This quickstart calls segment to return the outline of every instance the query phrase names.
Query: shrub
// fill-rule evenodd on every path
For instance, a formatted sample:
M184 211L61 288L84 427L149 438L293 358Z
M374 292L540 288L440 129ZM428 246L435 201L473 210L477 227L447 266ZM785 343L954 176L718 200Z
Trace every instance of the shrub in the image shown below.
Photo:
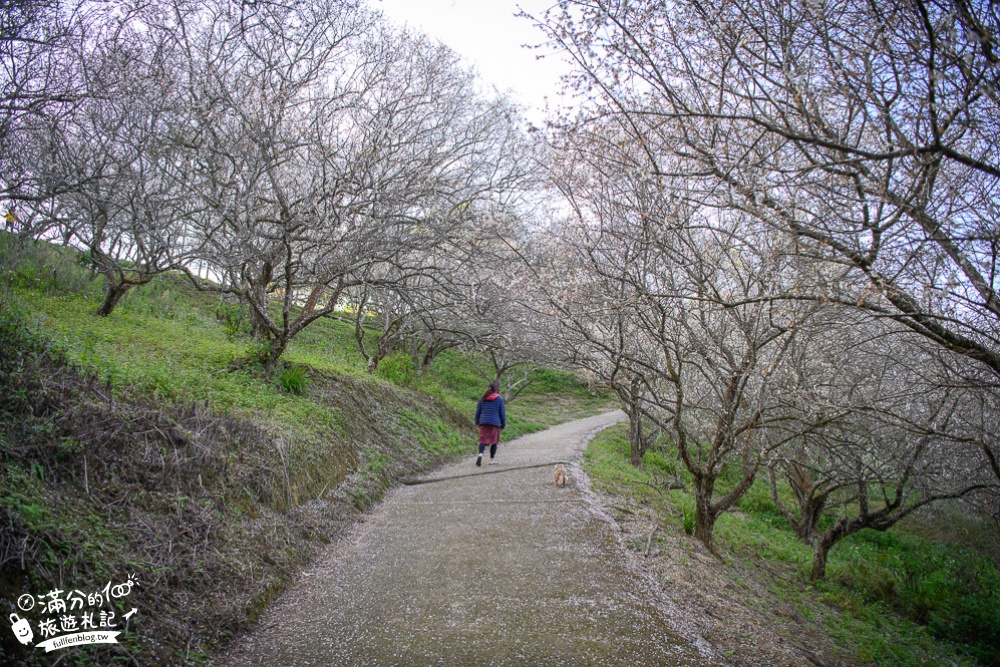
M20 239L13 235L0 232L0 274L4 282L17 287L36 290L50 294L73 293L96 295L100 292L101 280L94 280L98 277L89 270L89 261L75 249L58 246L46 242Z
M864 531L847 539L832 560L833 580L871 606L881 605L926 628L936 637L960 646L982 664L1000 666L1000 573L989 557L969 549L947 544L938 544L903 530L893 530L885 532Z
M216 317L222 324L222 328L227 337L231 340L236 340L248 337L252 334L252 328L246 307L240 304L231 304L221 303L216 310Z
M404 352L400 351L384 358L379 364L377 371L380 376L398 385L404 385L414 380L415 372L411 356Z
M282 390L291 394L301 394L305 391L307 384L307 378L305 372L301 366L290 366L280 373L278 379L278 383Z
M682 512L683 528L684 532L690 536L694 534L696 508L693 499L680 503L680 508Z

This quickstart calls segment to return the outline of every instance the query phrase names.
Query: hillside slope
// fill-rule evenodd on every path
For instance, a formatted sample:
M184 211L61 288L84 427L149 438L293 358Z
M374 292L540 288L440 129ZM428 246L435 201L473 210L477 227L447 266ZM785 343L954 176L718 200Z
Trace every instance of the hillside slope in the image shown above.
M586 452L584 466L632 554L634 564L658 581L686 621L734 665L761 667L806 665L912 667L931 665L963 667L1000 665L1000 544L994 523L957 504L932 507L883 532L867 530L848 537L832 551L826 581L809 582L812 547L802 542L774 502L769 481L759 478L736 507L719 518L716 556L693 537L694 505L690 478L671 443L662 441L647 453L641 469L629 463L628 431L619 424L594 437ZM736 468L723 476L723 486L737 483L740 472ZM785 503L794 503L792 488L778 484ZM822 526L836 520L832 511L821 522Z
M251 341L229 332L218 301L169 276L134 291L108 319L93 315L100 288L72 252L39 243L7 276L12 289L0 308L0 415L5 426L0 442L0 598L10 614L19 595L71 588L90 592L133 575L140 584L128 600L115 600L120 615L133 605L139 610L116 647L65 649L65 664L198 664L248 626L295 572L398 479L474 451L471 410L482 383L469 358L445 352L425 374L415 373L404 354L389 359L380 376L367 376L346 325L322 321L289 350L287 363L272 378L246 362ZM534 387L512 404L509 437L604 409L609 403L566 374L539 370ZM5 664L52 664L24 649L5 632L2 645Z

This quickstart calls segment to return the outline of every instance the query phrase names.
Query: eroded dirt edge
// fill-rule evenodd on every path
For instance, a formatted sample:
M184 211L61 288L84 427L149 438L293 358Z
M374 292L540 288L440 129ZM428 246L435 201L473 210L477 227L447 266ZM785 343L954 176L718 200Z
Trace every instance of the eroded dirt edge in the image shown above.
M854 667L860 664L840 649L822 629L825 616L835 611L815 601L801 598L794 603L780 598L767 587L775 579L795 576L770 564L728 557L717 558L693 538L663 530L661 517L627 498L594 490L583 468L583 451L573 458L570 468L573 483L582 493L591 511L609 523L618 540L622 555L657 595L664 611L674 624L676 632L691 643L707 658L732 667Z

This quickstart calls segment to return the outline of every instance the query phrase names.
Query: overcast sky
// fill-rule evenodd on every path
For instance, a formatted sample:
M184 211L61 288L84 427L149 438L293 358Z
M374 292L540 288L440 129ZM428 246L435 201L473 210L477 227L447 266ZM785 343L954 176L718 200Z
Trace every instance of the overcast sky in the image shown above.
M524 48L525 44L536 45L544 41L544 36L529 20L515 17L520 8L537 17L554 4L554 0L372 0L372 6L383 11L390 20L419 30L448 45L477 69L484 82L504 92L509 91L517 102L530 108L526 115L533 122L539 125L544 117L543 111L547 98L550 105L557 106L561 103L557 93L559 75L567 70L565 62L549 48L533 50ZM536 57L543 53L551 55L541 60Z

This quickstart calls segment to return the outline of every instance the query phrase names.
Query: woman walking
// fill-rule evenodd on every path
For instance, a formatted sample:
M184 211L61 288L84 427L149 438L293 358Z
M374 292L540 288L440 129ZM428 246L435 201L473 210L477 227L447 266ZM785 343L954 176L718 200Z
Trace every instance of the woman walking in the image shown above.
M485 447L490 445L490 465L498 463L495 458L500 431L506 428L506 417L504 399L499 395L497 383L491 382L483 395L478 402L475 415L475 424L479 429L479 451L476 461L476 466L481 466Z

